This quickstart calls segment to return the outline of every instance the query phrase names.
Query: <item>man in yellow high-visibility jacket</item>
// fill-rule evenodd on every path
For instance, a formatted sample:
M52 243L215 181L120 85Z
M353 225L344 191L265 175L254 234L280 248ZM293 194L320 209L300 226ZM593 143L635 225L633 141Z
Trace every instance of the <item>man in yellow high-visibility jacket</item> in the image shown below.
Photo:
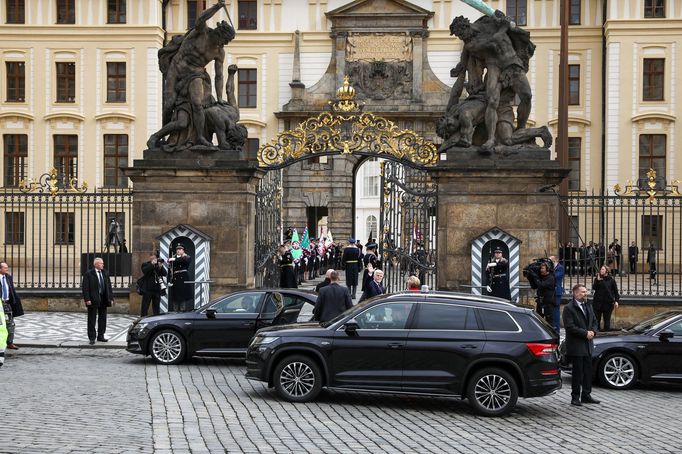
M4 364L5 356L5 351L7 343L8 331L4 311L0 311L0 368Z

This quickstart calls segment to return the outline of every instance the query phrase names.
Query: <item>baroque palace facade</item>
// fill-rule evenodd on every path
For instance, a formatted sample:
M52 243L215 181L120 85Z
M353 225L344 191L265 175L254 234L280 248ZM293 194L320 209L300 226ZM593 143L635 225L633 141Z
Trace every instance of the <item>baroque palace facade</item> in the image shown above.
M208 3L201 0L3 0L0 10L0 129L2 133L2 181L6 192L16 191L21 179L34 179L54 168L91 188L127 188L130 184L120 169L141 158L148 136L161 126L162 78L158 69L157 50L174 35L185 33ZM439 143L434 128L447 103L451 69L459 60L461 43L448 32L453 17L463 15L475 20L480 14L459 0L266 0L248 1L226 0L226 7L238 33L236 39L228 45L225 66L236 63L241 121L249 130L249 152L305 119L323 111L347 74L366 108ZM597 192L643 177L651 167L667 182L682 175L682 160L676 158L677 102L682 95L675 84L681 62L677 55L682 39L682 0L566 0L570 2L569 53L569 139L570 189L574 194ZM323 215L337 238L358 232L352 208L354 176L361 161L356 156L320 157L284 169L284 225L302 226L319 221ZM558 113L559 0L487 0L488 5L505 12L528 31L537 47L528 75L533 91L531 125L548 124L556 137ZM9 260L18 237L45 234L45 230L35 228L17 236L17 230L31 228L6 214L0 219L5 255ZM106 230L110 218L88 218L94 229ZM54 226L64 241L64 229L85 229L76 225ZM210 23L228 18L223 10ZM377 190L363 192L376 197Z

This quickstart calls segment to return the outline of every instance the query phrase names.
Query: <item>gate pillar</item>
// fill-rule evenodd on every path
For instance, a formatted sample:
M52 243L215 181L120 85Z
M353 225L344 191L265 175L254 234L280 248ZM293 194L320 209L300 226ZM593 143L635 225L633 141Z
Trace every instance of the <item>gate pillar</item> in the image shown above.
M133 276L141 275L140 267L150 253L160 248L158 236L180 224L194 228L211 238L210 257L210 298L235 290L254 287L255 197L258 182L266 172L257 168L257 162L245 160L236 152L232 154L221 152L206 153L183 151L170 154L159 150L145 150L143 160L135 160L133 167L125 169L126 175L134 182L133 212Z
M439 244L437 258L437 285L441 290L468 291L472 285L472 241L483 232L496 227L509 233L521 241L519 260L522 269L533 258L542 257L556 253L558 243L560 199L553 189L570 171L560 167L558 161L549 161L549 149L544 157L534 160L517 157L502 159L484 159L479 156L469 160L449 153L447 161L442 161L431 171L438 189L437 235Z

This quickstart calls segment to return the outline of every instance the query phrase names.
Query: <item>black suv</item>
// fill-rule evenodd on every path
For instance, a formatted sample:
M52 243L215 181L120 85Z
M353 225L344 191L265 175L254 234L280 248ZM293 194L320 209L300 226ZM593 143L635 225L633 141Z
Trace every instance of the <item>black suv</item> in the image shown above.
M406 292L380 296L359 304L329 322L289 325L260 329L247 349L247 378L266 382L288 401L305 402L313 400L323 387L346 390L455 396L467 397L475 411L485 416L501 416L513 410L518 397L535 397L549 394L562 387L556 352L559 340L554 331L530 309L517 307L501 299L446 292L421 293Z

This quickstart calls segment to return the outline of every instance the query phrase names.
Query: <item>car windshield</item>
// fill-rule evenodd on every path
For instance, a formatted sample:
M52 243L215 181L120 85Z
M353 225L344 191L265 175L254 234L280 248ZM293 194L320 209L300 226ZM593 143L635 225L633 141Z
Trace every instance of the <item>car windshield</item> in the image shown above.
M348 309L334 318L326 322L322 322L320 325L323 327L327 327L332 325L341 319L353 313L356 313L365 308L365 307L376 298L372 298L357 304Z
M652 317L641 322L637 324L629 330L636 333L643 333L649 330L662 322L677 314L673 312L665 312L663 313L657 314Z

